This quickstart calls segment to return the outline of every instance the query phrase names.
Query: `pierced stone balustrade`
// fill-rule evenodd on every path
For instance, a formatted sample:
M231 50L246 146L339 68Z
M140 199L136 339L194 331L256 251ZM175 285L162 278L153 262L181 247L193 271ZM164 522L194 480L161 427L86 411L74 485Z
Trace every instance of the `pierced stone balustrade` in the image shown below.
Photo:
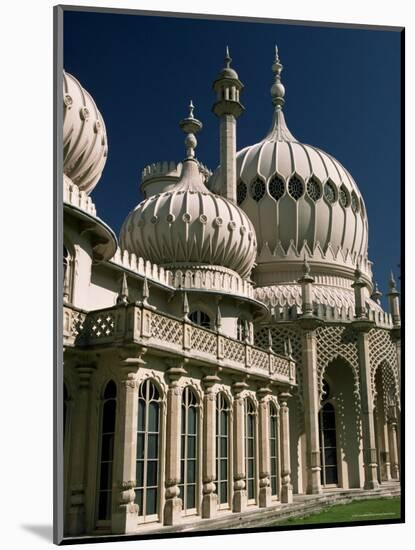
M68 305L64 306L64 345L72 347L87 348L104 346L108 347L133 344L144 345L156 354L190 357L195 363L218 365L237 371L250 373L292 385L296 384L296 369L294 361L285 356L266 351L250 344L233 339L214 331L197 326L187 320L156 312L143 305L131 304L127 306L122 305L86 313Z

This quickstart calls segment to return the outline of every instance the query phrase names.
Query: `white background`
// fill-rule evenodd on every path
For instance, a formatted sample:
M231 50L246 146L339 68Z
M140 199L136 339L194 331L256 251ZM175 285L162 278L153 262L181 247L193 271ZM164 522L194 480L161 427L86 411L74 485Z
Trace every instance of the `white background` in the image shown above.
M1 157L0 174L1 195L0 204L1 265L0 362L1 481L0 490L0 543L3 548L36 549L51 546L52 518L52 321L53 308L52 285L52 144L52 89L52 2L48 0L24 1L5 0L2 4L0 20L1 83L0 124ZM233 15L402 26L406 27L407 76L406 97L407 142L406 211L407 357L407 435L406 439L407 489L407 525L366 527L196 538L116 543L104 547L125 549L134 546L161 550L166 547L185 550L197 544L201 548L236 548L265 545L316 548L332 545L338 550L352 546L359 548L376 545L377 549L413 547L415 514L414 489L415 468L410 469L415 457L414 409L411 391L414 386L413 346L414 328L414 294L409 284L415 280L412 246L414 237L414 135L412 129L414 121L415 19L409 7L414 4L407 0L349 0L342 2L315 0L291 0L284 2L257 0L253 3L231 0L187 1L110 1L78 0L77 5L100 6ZM388 86L388 67L385 65L384 86ZM85 549L99 546L83 545Z

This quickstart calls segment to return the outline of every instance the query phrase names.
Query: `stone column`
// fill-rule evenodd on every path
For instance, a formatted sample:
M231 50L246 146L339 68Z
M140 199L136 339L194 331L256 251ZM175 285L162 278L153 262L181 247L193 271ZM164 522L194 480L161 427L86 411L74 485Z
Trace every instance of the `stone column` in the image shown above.
M280 406L280 426L281 448L281 503L292 503L293 499L293 490L291 482L290 455L290 444L289 421L289 410L287 401L290 396L290 392L286 391L279 394Z
M249 385L242 381L233 383L232 388L234 396L234 402L233 406L234 410L234 463L234 486L233 503L232 508L233 512L241 512L246 508L247 502L246 488L245 449L245 414L244 399L240 393Z
M216 487L214 482L216 479L216 396L213 390L213 385L220 380L218 376L214 375L205 375L202 379L203 386L205 391L204 398L203 437L203 458L202 456L203 465L202 469L203 481L202 518L212 518L216 515L218 498L215 492Z
M138 389L136 381L137 372L144 362L142 358L146 350L141 350L138 357L122 358L120 364L122 371L122 381L120 385L119 402L119 416L117 423L119 430L119 435L116 441L114 466L117 492L114 499L115 505L112 517L112 532L118 534L134 533L137 529L139 506L135 504L136 468L137 423L138 405Z
M305 422L306 443L307 465L307 485L306 492L309 494L322 494L321 481L320 449L319 438L319 392L317 370L317 360L316 337L315 330L304 330L302 336L302 356L304 379L304 385L303 390L304 394Z
M181 410L182 392L178 382L179 378L187 373L182 363L170 362L169 360L166 373L169 384L167 399L166 455L165 488L166 486L163 520L164 525L174 525L181 519L182 503L179 487L180 479L181 425Z
M270 454L270 439L269 416L269 405L267 397L272 392L268 387L258 389L257 393L259 400L259 479L259 507L267 507L271 505L271 492L270 477L271 473Z
M390 449L391 471L391 475L392 479L399 480L399 451L398 436L397 411L397 407L394 406L390 408L389 420L388 424L389 440Z
M75 536L85 533L86 510L85 509L86 471L88 448L88 430L90 422L90 404L91 400L90 391L90 385L91 377L96 367L94 364L82 364L75 367L78 373L79 387L79 392L74 404L72 420L72 429L75 436L71 437L70 462L70 499L67 525L65 527L65 531L70 536Z
M353 322L353 327L357 332L359 360L359 373L360 379L361 401L362 426L363 438L363 455L365 476L364 485L364 489L376 489L379 485L377 471L377 455L375 439L375 427L373 411L373 398L371 386L371 380L369 352L369 338L368 331L372 326L369 321L362 320Z

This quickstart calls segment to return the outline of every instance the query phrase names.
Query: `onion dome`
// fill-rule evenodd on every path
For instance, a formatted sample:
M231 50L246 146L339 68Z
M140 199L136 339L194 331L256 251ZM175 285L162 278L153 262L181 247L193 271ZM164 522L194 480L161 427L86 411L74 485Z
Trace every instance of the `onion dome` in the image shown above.
M272 68L276 80L270 89L274 110L273 122L267 135L259 142L243 149L237 153L237 203L248 215L255 227L258 243L257 272L261 270L261 265L274 263L275 273L276 263L286 271L293 268L293 262L301 263L305 252L309 259L327 267L326 273L336 271L342 265L348 274L352 274L356 262L360 261L362 271L369 282L371 278L371 268L367 257L368 239L368 225L363 198L353 178L340 162L316 147L299 142L288 129L283 112L285 89L281 81L282 66L276 48L275 58ZM216 193L221 188L220 173L218 168L208 183L209 188ZM286 268L282 267L282 261L286 261Z
M180 126L187 135L185 141L187 156L183 162L179 181L172 188L143 200L127 217L121 229L120 236L121 247L145 259L171 269L184 267L219 266L233 270L243 277L248 277L255 261L256 253L256 238L253 226L246 214L235 204L221 196L216 195L209 191L203 183L204 179L194 152L197 143L195 135L202 127L202 123L193 117L193 104L190 103L189 116L180 122Z
M76 78L64 71L63 76L63 100L64 104L63 125L63 156L64 174L83 191L89 194L94 188L101 176L107 157L108 150L105 123L92 97L81 85Z

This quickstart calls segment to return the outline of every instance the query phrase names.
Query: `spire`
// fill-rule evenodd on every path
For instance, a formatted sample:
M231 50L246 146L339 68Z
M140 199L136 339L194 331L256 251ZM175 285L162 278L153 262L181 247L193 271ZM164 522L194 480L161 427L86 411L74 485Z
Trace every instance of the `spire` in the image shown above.
M390 291L395 292L397 292L396 283L394 276L393 270L392 272L391 270L389 284Z
M272 71L274 74L274 82L271 88L271 94L272 102L275 108L274 111L274 115L272 125L267 135L263 140L272 141L297 141L295 137L290 132L286 124L282 108L285 103L285 88L281 81L281 73L283 69L283 66L280 61L278 47L275 45L275 55L274 62L272 65Z
M377 282L375 282L374 285L374 289L371 295L371 299L377 303L378 304L380 304L380 298L382 297L382 293L379 290Z
M128 289L127 278L125 273L123 273L122 281L121 286L120 293L118 294L117 301L117 305L126 305L129 303L128 296Z
M201 122L195 118L193 114L194 110L194 105L191 99L188 107L189 113L187 118L181 120L179 124L181 129L187 134L185 140L186 152L187 156L186 160L190 159L194 159L195 155L194 150L197 146L197 142L195 134L201 130L203 126Z
M185 319L188 319L188 315L190 311L188 300L187 292L185 291L183 294L183 315Z
M222 318L221 311L219 303L217 307L216 324L216 330L219 332L221 328L222 324Z
M271 88L271 93L272 101L276 109L277 110L281 110L285 102L284 98L285 94L285 88L281 81L281 73L283 69L283 66L280 61L277 44L275 47L275 57L274 62L272 66L272 70L274 74L275 81Z
M230 63L231 65L232 58L230 57L229 48L230 47L226 46L225 60L226 68L230 68Z
M149 288L148 284L147 277L144 277L143 283L142 294L142 301L143 305L148 305L149 292Z

